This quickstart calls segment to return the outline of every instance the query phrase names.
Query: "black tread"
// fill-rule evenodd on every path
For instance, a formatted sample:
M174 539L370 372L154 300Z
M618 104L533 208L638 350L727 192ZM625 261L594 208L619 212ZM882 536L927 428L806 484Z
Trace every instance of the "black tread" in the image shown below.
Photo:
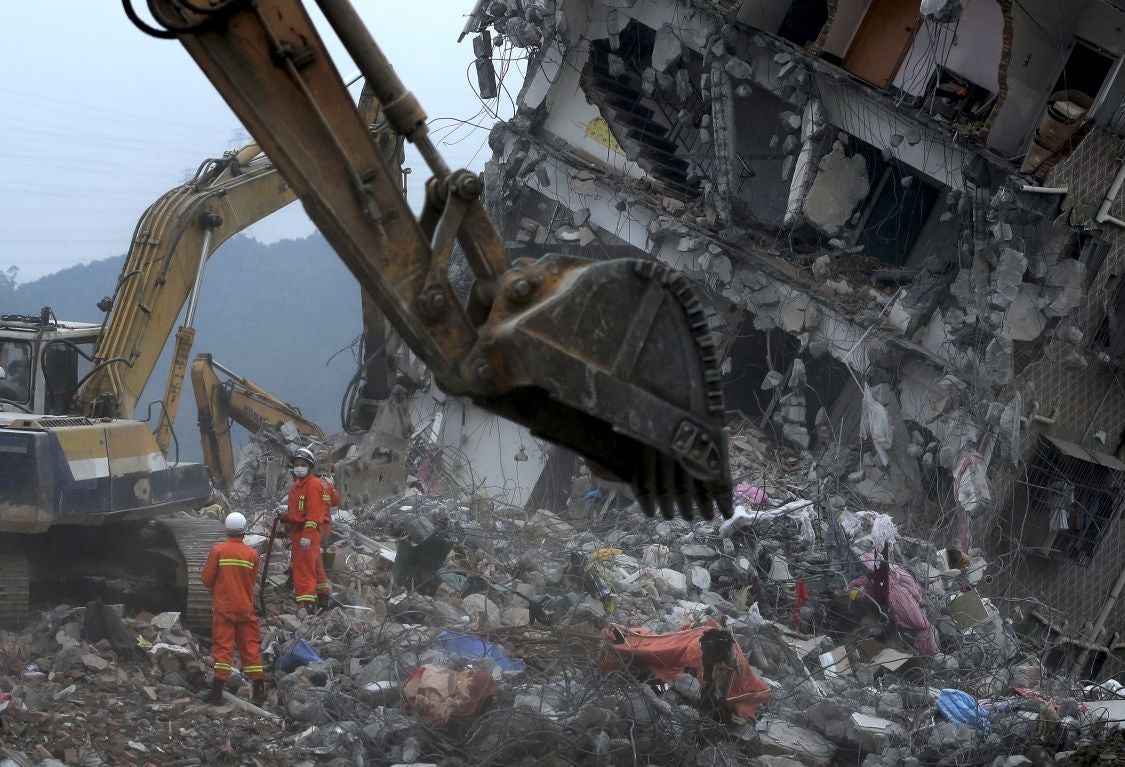
M173 537L187 568L187 603L180 622L193 633L210 634L212 609L211 593L203 584L201 578L202 570L212 547L226 538L222 523L211 519L166 519L159 522Z
M29 567L26 553L22 547L12 546L0 546L0 628L15 629L21 625L29 610L29 588L30 584Z

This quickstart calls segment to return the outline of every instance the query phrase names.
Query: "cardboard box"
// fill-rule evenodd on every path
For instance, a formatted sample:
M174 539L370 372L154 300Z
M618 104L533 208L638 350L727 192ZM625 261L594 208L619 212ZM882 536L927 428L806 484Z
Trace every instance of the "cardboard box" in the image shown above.
M972 628L994 617L994 612L987 607L978 592L970 591L962 594L951 601L948 606L949 615L961 630Z

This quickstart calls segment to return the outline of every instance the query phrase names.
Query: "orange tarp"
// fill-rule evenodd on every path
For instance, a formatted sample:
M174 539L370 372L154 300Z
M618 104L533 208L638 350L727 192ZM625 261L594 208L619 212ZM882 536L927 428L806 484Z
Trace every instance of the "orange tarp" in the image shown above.
M669 634L657 634L647 629L615 627L607 628L605 634L610 655L600 664L603 671L630 665L641 666L649 670L653 677L669 685L682 673L690 673L702 682L704 669L701 640L707 632L722 628L715 622ZM766 684L754 673L738 643L732 640L731 652L735 669L725 696L725 703L736 715L749 719L754 718L760 705L769 699L769 690Z

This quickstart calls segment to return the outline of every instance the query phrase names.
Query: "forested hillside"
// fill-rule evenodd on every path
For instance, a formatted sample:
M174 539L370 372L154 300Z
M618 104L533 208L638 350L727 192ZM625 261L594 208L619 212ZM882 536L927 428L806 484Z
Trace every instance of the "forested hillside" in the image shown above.
M297 406L329 433L339 430L339 405L343 390L356 368L352 344L361 330L359 287L319 234L298 240L285 240L268 246L246 237L236 237L224 245L208 263L196 321L197 334L194 353L211 352L216 359L282 399ZM42 306L50 306L60 319L100 322L103 318L96 305L103 296L112 295L124 257L117 257L73 267L23 285L0 277L0 313L37 313ZM188 381L175 427L182 458L198 461L200 453L194 398ZM147 403L162 396L171 348L170 341L137 414L144 419Z

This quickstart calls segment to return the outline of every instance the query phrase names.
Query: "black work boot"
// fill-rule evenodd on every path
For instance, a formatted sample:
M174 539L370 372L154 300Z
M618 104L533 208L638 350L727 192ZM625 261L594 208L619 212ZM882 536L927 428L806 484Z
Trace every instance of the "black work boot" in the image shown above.
M251 702L257 705L263 705L266 701L266 697L265 680L252 680L252 691Z
M225 680L213 679L211 689L203 699L206 704L219 705L223 703L223 693Z
M318 611L323 612L331 608L333 601L331 596L326 593L318 593L317 597Z

